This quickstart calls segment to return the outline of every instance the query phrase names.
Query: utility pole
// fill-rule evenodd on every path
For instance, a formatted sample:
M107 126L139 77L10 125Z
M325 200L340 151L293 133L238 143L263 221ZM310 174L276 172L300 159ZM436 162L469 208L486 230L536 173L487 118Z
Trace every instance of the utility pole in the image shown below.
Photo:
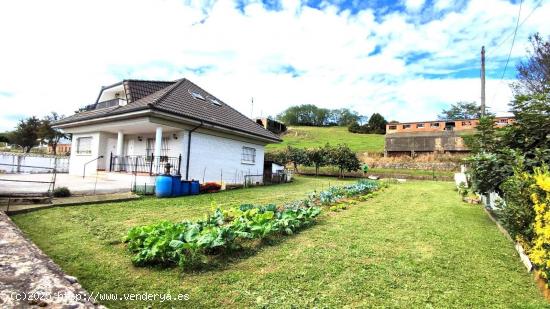
M486 107L485 103L485 50L484 46L482 46L481 53L481 116L485 116L485 111Z

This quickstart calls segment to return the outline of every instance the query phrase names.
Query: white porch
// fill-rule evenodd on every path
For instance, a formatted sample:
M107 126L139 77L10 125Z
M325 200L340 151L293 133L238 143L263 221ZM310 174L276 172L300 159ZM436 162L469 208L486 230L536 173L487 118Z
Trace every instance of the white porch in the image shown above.
M71 155L70 174L85 176L94 175L99 171L136 173L140 175L156 175L164 173L166 163L171 165L171 173L181 172L182 163L185 158L186 141L186 129L167 125L154 123L145 118L140 120L128 121L122 121L103 126L94 132L73 132L73 151Z
M256 139L236 134L227 129L223 132L205 124L198 123L180 123L152 117L143 117L69 128L65 131L73 134L69 173L72 175L91 176L99 172L109 174L108 178L127 176L138 176L146 178L164 173L165 166L168 162L171 167L171 174L181 174L183 179L194 179L202 182L213 181L220 183L262 182L264 153L264 142Z

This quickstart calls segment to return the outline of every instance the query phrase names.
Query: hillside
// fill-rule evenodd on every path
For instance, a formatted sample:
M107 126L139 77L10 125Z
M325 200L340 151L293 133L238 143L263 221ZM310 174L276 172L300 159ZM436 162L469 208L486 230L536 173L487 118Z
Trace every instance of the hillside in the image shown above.
M283 142L279 144L271 144L266 147L266 151L286 148L288 146L303 148L323 146L328 142L332 145L343 143L348 145L354 152L383 152L384 146L384 135L370 134L360 134L350 133L346 127L315 127L298 126L294 127L289 127L288 131L282 135Z

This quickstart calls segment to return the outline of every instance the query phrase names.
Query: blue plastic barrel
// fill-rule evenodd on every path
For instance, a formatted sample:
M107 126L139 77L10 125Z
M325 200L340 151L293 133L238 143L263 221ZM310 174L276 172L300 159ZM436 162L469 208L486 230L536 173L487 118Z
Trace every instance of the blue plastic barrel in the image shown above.
M180 196L182 195L181 190L181 176L179 175L175 175L177 176L172 176L172 194L170 194L174 197Z
M181 190L181 195L185 196L190 194L191 186L191 181L183 180L182 179L180 188Z
M192 180L191 183L191 187L190 192L192 195L196 195L200 193L200 185L198 180Z
M157 176L156 180L155 193L157 197L170 197L172 193L172 177L169 175L159 175L161 176Z

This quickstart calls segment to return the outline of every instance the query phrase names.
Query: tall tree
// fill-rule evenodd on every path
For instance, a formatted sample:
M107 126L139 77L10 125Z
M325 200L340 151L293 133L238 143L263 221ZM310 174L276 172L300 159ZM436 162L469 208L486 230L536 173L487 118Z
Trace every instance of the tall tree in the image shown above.
M479 105L475 102L458 102L452 105L449 109L445 110L445 108L442 112L438 117L441 120L447 120L470 119L477 119L481 117L481 109Z
M9 145L10 141L9 136L10 136L10 132L3 132L5 133L0 133L0 143L8 143Z
M20 120L20 121L15 130L10 134L9 138L11 142L18 145L23 148L24 152L29 153L31 149L39 144L39 138L38 133L41 123L39 119L33 116L24 120Z
M386 120L381 114L377 113L373 113L368 122L368 126L370 130L370 133L379 134L385 134L387 121Z
M516 94L523 94L546 93L550 92L550 41L544 41L544 39L537 33L529 37L531 46L528 50L529 57L525 60L520 62L517 66L518 75L517 76L518 80L513 84L512 88Z
M68 138L68 135L59 130L52 127L52 124L63 117L59 115L55 112L52 112L51 114L44 117L41 121L40 127L38 131L38 136L41 140L43 142L47 143L52 149L54 155L57 154L57 146L59 142L62 138Z

